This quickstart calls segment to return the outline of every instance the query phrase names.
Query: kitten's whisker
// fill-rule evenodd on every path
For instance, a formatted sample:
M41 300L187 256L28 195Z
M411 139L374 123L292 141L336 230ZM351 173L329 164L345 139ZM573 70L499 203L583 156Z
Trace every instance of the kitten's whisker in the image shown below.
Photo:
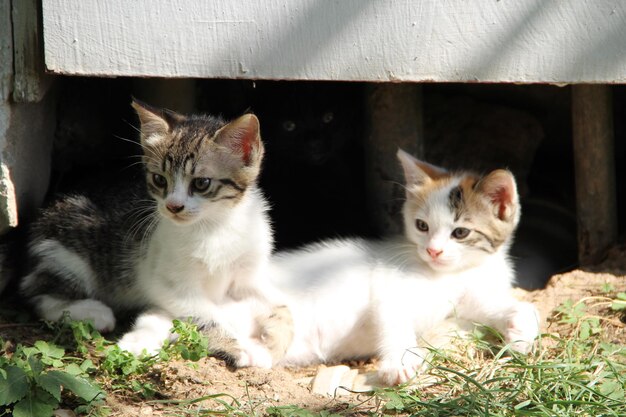
M131 139L125 138L121 136L117 135L113 135L114 138L121 140L125 142L131 143L134 145L138 145L142 147L143 149L143 145L141 143Z
M142 220L137 226L133 234L132 238L137 240L137 234L141 232L141 236L139 240L140 246L144 246L146 240L150 235L155 224L157 220L158 215L155 215L155 213L151 213Z
M124 169L129 169L135 166L139 165L143 165L143 161L137 161L139 162L134 162L131 164L127 165Z
M137 205L131 212L129 218L133 222L125 236L125 241L127 244L129 239L135 239L138 233L149 223L156 213L156 203L154 200L144 199L137 200Z
M137 127L131 123L126 120L122 120L127 124L134 130L139 133L141 133L141 132L140 128Z
M404 183L393 180L385 180L384 182L388 184L391 184L400 186L403 190L407 191L408 189L408 188Z
M150 238L151 234L158 224L160 217L158 213L154 212L150 219L150 221L145 230L141 240L141 244L142 248L146 243L146 240Z

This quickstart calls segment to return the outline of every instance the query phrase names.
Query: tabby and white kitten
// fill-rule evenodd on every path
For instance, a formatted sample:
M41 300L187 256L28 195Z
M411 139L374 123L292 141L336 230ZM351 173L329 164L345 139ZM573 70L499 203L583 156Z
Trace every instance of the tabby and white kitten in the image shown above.
M420 337L450 316L490 325L501 331L514 350L527 352L538 333L538 315L534 305L515 300L510 293L514 275L507 253L520 216L520 209L515 181L510 171L497 170L482 178L469 173L450 173L418 160L401 150L397 153L406 177L406 201L403 208L406 236L384 241L354 240L332 240L291 252L276 255L273 260L272 281L283 293L284 301L292 313L294 328L293 340L280 364L295 365L369 357L380 357L379 377L386 384L402 383L413 377L422 364L425 352L419 348Z
M215 117L203 115L186 116L153 108L135 100L132 105L140 117L145 180L108 186L104 189L93 189L91 193L64 196L43 212L31 230L29 247L32 269L21 281L21 292L32 304L39 315L46 320L58 320L66 310L74 320L91 319L99 331L112 331L116 322L115 315L126 310L142 310L133 329L120 340L120 346L135 353L157 351L168 336L173 318L195 317L201 324L219 328L243 349L235 360L237 366L254 365L269 366L272 359L247 336L253 333L252 315L271 314L265 291L266 269L273 244L266 203L256 184L264 151L257 118L249 113L229 123ZM243 299L247 300L245 307L237 304ZM230 315L243 309L246 314Z

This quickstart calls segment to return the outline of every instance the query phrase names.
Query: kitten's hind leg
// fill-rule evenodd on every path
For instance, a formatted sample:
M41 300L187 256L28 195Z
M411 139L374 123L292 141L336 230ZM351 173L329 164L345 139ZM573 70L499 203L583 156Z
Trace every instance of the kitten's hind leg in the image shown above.
M208 340L208 347L209 355L219 358L225 361L228 366L235 368L250 367L271 368L272 364L272 357L269 350L251 338L236 338L217 324L210 324L202 328L202 330Z
M539 313L535 306L531 303L521 301L509 296L501 296L497 297L484 297L473 300L469 299L457 308L457 314L462 318L493 327L503 334L506 343L510 345L512 350L522 353L527 353L532 349L534 341L539 334Z
M67 312L72 320L88 320L92 321L97 331L104 332L111 332L115 327L115 317L113 311L106 304L94 299L69 300L50 295L40 295L32 298L31 300L39 316L45 320L56 321L62 318L63 314Z
M274 363L279 362L285 355L292 342L294 335L294 325L291 313L287 306L277 306L272 309L270 316L257 318L260 330L260 338L264 346L266 346L270 353Z
M228 365L238 368L251 366L265 368L271 368L273 364L279 362L284 356L292 341L294 333L294 327L291 313L286 306L276 306L267 314L261 314L255 318L252 331L248 335L236 337L217 324L211 323L202 329L209 340L209 353L226 361Z
M96 275L89 262L75 250L65 245L58 240L53 238L41 240L32 245L29 249L33 270L22 278L20 285L20 293L27 298L41 318L54 321L59 320L66 311L73 320L92 320L96 329L103 332L112 331L115 326L115 319L112 309L100 301L94 298L98 288Z

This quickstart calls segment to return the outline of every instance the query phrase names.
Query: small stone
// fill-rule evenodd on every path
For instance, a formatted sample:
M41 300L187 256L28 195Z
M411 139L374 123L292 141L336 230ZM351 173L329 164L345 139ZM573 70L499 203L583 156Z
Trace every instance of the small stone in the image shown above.
M333 396L335 395L336 388L340 385L343 375L350 371L350 367L343 365L337 365L339 366L323 367L319 369L317 374L313 380L312 387L311 389L313 393L322 395Z
M355 392L367 392L372 391L376 388L380 387L381 385L378 379L377 371L372 371L357 375L354 380L352 390Z
M340 381L333 393L335 395L350 395L354 389L354 383L359 374L357 369L350 369L345 373L343 374Z

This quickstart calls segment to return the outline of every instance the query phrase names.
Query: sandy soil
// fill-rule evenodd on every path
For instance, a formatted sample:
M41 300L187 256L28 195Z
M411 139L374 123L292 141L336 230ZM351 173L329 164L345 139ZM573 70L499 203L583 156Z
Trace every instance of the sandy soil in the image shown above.
M309 409L319 410L323 409L340 412L346 408L347 404L368 400L367 396L357 394L332 398L311 393L309 388L312 379L318 371L318 367L293 370L285 369L251 369L230 370L219 359L210 358L191 364L176 361L158 365L152 375L159 392L159 402L142 401L115 393L108 393L107 404L111 407L113 416L152 416L168 415L167 409L171 410L173 400L193 400L205 398L201 403L205 407L224 410L224 403L237 405L247 412L262 414L268 406L295 405ZM559 323L555 316L555 308L567 300L577 301L585 299L597 302L597 314L611 322L611 338L618 343L626 344L626 334L623 317L608 309L606 299L602 298L607 286L612 287L611 293L626 292L626 245L612 250L608 259L600 265L589 269L572 271L552 278L545 289L531 292L515 290L518 297L531 301L537 305L543 318L542 332L568 334L573 330ZM13 325L0 313L0 338L14 342L26 342L47 336L46 332L37 326L23 326ZM375 369L375 363L363 364L349 364L363 373ZM374 399L369 399L365 409L375 410L378 405Z

